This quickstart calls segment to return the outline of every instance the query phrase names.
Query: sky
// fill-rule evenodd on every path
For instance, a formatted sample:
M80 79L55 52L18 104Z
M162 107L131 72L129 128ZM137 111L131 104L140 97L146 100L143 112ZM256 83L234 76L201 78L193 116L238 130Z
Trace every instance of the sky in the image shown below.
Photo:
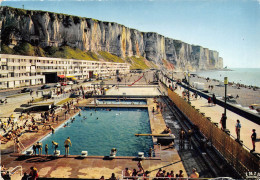
M203 47L218 51L220 56L223 57L224 65L230 68L260 68L260 0L29 0L0 0L2 6L10 6L20 8L28 9L49 11L53 12L69 14L84 17L92 18L104 21L116 22L131 28L137 29L144 32L156 32L162 35L170 38L177 39L190 44L199 45Z

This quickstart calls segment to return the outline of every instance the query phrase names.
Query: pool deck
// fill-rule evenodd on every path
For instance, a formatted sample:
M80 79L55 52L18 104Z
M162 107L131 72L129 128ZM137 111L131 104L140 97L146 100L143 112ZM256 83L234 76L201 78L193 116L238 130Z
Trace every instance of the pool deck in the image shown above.
M23 166L23 171L29 173L29 168L32 166L37 167L40 177L72 178L94 178L98 179L103 175L106 179L110 177L112 173L115 173L116 177L120 177L123 170L127 167L131 170L136 169L138 170L136 157L118 157L111 159L98 156L90 156L85 158L81 158L78 156L71 156L67 157L61 156L57 157L49 156L25 156L13 153L13 141L5 145L1 145L2 152L1 161L4 166L11 169L17 166ZM169 171L173 170L176 174L179 170L183 170L186 177L187 175L180 157L177 150L172 146L164 146L161 151L159 145L154 145L156 157L150 158L145 158L142 162L145 171L147 170L151 172L150 175L155 177L155 175L159 168ZM138 107L136 106L148 107L151 129L152 133L161 133L166 127L162 114L158 112L152 113L152 108L157 106L152 99L147 99L148 105L127 105ZM41 125L39 132L37 133L26 133L19 139L24 145L25 147L29 147L34 143L49 133L50 133L50 130L43 129ZM64 111L60 112L61 119L58 124L52 124L55 128L59 126L72 116L77 112L72 111L69 117L64 118ZM86 106L93 99L84 99L79 102L78 106ZM114 106L119 107L119 104ZM61 145L60 148L64 148Z

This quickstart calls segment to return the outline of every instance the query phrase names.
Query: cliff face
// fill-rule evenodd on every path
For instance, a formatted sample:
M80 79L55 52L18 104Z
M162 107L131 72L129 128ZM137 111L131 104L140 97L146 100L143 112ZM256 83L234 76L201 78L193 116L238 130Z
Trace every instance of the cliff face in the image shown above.
M93 19L39 11L27 11L20 9L16 9L8 7L1 7L0 14L1 20L0 27L2 31L2 42L10 46L15 45L21 41L25 41L29 42L33 45L39 45L42 47L67 45L79 48L85 51L91 51L95 52L100 51L105 51L123 58L130 56L142 56L151 61L160 67L165 68L163 65L163 60L167 60L169 63L173 64L176 70L182 70L215 69L222 68L223 64L223 60L219 56L218 52L214 51L198 46L191 45L180 41L165 37L156 33L150 32L141 32L137 30L128 28L119 24L111 22L104 22Z

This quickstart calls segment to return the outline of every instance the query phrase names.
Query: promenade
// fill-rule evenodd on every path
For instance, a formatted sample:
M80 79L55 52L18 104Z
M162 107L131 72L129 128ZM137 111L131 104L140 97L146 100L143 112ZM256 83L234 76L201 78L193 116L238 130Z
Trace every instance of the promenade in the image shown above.
M252 140L251 142L252 129L256 129L256 134L257 132L258 136L256 144L256 153L260 153L260 140L259 136L260 132L260 126L243 117L242 117L231 111L227 110L227 115L226 128L230 130L230 133L236 140L237 136L235 130L235 126L238 118L240 120L241 124L240 136L240 140L244 142L242 143L251 150L252 148ZM196 109L200 109L200 112L205 114L206 117L210 117L212 122L217 123L219 123L218 127L221 128L220 120L224 111L224 108L218 105L209 105L207 99L198 97L197 99L193 98L191 93L190 97L190 101L192 106L195 106ZM178 95L182 97L183 88L177 85L178 87L175 91ZM166 82L167 86L171 85L171 83Z

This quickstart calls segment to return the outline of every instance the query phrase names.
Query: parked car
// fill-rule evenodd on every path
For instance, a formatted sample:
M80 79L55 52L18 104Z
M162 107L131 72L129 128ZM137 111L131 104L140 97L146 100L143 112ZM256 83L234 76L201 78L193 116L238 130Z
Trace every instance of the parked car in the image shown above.
M52 88L50 86L45 84L46 85L41 86L41 89L45 89Z
M84 79L83 83L84 82L89 82L91 80L87 79Z
M104 77L100 77L96 80L104 80L105 78Z
M53 86L56 87L61 87L61 84L59 83L57 83Z
M21 93L30 92L33 90L30 88L25 88L21 90Z
M66 82L62 82L61 85L62 86L66 86L68 84Z
M71 85L75 84L72 82L74 81L70 81L66 84Z

